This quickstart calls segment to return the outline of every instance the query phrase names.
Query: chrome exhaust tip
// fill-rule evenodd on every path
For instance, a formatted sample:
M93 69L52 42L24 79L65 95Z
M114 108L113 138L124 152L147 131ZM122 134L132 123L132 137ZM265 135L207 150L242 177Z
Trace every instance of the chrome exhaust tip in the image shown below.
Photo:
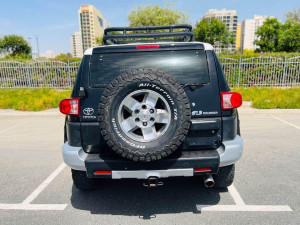
M215 183L213 178L211 174L204 174L203 177L205 187L213 187Z

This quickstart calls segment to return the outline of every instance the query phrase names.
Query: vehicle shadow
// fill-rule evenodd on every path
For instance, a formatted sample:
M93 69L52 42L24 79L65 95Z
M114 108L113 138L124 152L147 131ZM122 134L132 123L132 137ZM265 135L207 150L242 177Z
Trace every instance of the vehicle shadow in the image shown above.
M196 205L215 205L219 203L220 199L220 192L227 192L227 189L206 188L203 183L202 177L194 177L192 178L171 178L163 180L164 184L165 185L153 188L145 187L141 184L145 181L136 179L128 180L102 180L97 190L86 192L80 191L73 185L72 190L71 203L74 208L82 210L87 210L94 214L108 214L115 215L138 216L142 219L148 219L155 218L156 214L162 214L188 212L199 213L201 212L197 211Z

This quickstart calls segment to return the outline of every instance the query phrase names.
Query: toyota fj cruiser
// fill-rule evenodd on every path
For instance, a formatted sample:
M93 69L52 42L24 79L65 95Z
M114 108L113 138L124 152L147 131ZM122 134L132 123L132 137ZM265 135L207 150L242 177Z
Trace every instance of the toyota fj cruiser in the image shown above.
M62 148L64 161L71 168L74 185L81 190L88 190L95 187L95 180L101 178L120 179L127 178L146 179L145 186L156 186L162 184L158 179L177 176L202 176L207 187L215 186L224 188L232 184L234 176L235 162L242 156L243 142L240 136L239 121L237 109L243 102L240 93L231 92L227 84L218 59L211 45L194 41L191 25L173 25L171 26L106 28L103 39L103 45L86 50L78 71L71 98L62 100L60 104L60 111L66 115L65 132L65 142Z

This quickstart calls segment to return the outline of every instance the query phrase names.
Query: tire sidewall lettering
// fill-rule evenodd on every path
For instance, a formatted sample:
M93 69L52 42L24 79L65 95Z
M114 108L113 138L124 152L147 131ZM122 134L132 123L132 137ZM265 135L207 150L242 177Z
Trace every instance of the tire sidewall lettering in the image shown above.
M113 103L111 107L111 111L110 114L113 115L111 121L113 131L120 140L121 142L125 142L129 147L137 149L145 149L151 146L156 148L160 145L157 145L157 141L162 140L166 134L162 136L158 139L154 141L150 142L139 142L131 139L124 134L119 124L117 117L117 113L118 103L122 102L125 97L131 93L135 91L144 89L154 91L158 93L163 96L169 105L171 112L171 119L171 123L166 133L172 131L174 136L177 125L178 127L177 121L179 116L178 107L177 109L178 103L171 97L175 94L171 94L167 89L156 83L149 81L145 81L143 82L135 82L129 85L125 88L120 89L114 96ZM167 141L164 141L164 145Z
M114 129L117 135L118 136L125 142L131 146L132 147L134 147L139 149L143 149L147 146L143 145L137 145L131 142L121 134L118 127L116 123L116 119L114 118L112 118L113 129Z
M150 88L155 91L164 96L168 102L169 102L172 109L172 115L174 120L177 120L178 118L178 111L176 105L175 107L175 102L168 92L163 88L156 84L148 82L143 82L137 85L139 86L137 87L142 88L140 87L148 89Z
M122 74L111 83L111 85L106 88L100 100L99 110L102 110L99 117L100 119L101 132L105 140L112 150L123 157L131 160L142 161L154 161L165 157L177 149L183 141L182 136L187 134L188 126L181 126L190 120L189 106L186 102L187 96L182 87L169 75L162 71L152 68L146 68L144 69L135 69ZM155 92L164 98L164 104L168 104L170 112L170 122L169 126L163 135L152 141L146 142L133 139L125 133L121 126L120 122L119 109L120 105L124 99L133 92L144 89ZM159 101L155 108L160 109L162 103Z

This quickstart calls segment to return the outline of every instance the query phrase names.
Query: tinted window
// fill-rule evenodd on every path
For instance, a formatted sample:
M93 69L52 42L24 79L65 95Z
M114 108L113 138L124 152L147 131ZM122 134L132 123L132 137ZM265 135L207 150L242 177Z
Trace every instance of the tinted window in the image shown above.
M101 27L103 27L103 22L102 18L98 17L98 21L99 21Z
M208 83L209 79L206 56L204 50L188 50L186 51L167 51L145 52L114 53L104 54L96 54L92 55L91 64L91 68L90 85L93 87L104 87L111 83L116 77L127 70L139 68L156 68L166 72L171 75L181 84L199 84Z

